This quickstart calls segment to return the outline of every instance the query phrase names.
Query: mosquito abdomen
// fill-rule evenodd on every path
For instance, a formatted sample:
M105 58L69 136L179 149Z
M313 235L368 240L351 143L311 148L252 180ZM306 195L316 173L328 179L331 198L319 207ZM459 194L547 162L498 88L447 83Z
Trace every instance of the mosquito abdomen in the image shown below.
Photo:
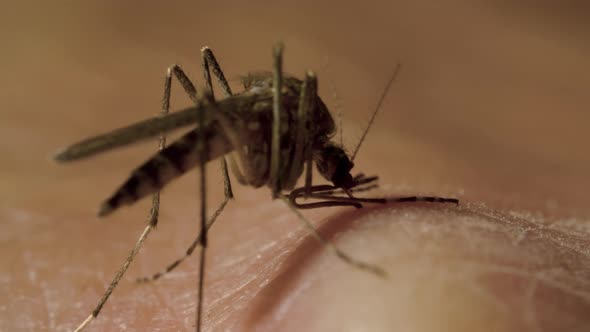
M102 217L107 215L123 205L130 205L144 197L161 189L167 184L196 166L200 163L197 142L200 136L198 128L190 131L170 145L154 155L143 164L134 170L126 182L109 198L101 206L98 215ZM233 150L228 140L217 126L208 127L205 132L207 156L205 162L215 159Z

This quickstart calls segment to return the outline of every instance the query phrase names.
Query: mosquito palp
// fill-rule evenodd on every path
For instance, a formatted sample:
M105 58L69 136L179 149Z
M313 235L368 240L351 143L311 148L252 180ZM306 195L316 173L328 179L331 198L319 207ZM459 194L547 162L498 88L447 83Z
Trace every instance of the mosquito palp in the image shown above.
M155 280L177 267L200 246L199 283L196 313L196 330L200 331L202 324L205 258L208 240L207 233L233 196L225 158L229 156L229 164L239 183L255 187L267 186L274 197L283 201L315 238L338 257L352 266L382 277L388 276L383 268L354 258L323 238L299 210L323 207L348 206L360 208L369 203L407 202L422 201L458 204L458 199L429 196L416 196L392 198L360 198L353 195L376 188L377 176L352 175L353 161L373 122L387 91L396 77L399 70L397 66L360 141L350 157L341 146L331 140L336 129L333 118L317 92L317 76L311 71L306 72L303 80L283 74L282 67L283 44L277 44L273 50L273 72L253 72L243 77L244 92L233 94L212 51L206 47L200 49L205 83L205 90L200 94L181 68L175 64L168 69L164 87L163 110L160 116L81 141L61 151L55 158L59 162L75 161L117 148L160 136L159 151L134 170L128 178L101 206L98 216L105 216L125 205L130 205L152 193L153 199L147 225L125 262L90 315L76 330L81 330L97 317L149 234L158 222L160 198L159 191L179 176L198 166L200 173L200 230L183 257L176 260L162 272L137 280L143 282ZM217 158L221 159L225 198L209 218L206 207L205 164ZM195 105L168 115L172 80L175 76ZM166 147L164 134L173 130L189 126L195 127ZM226 98L215 101L211 79L211 71L216 78ZM312 177L313 163L321 176L332 184L314 184ZM297 180L305 173L304 187L296 188ZM302 198L316 200L312 202L298 203Z

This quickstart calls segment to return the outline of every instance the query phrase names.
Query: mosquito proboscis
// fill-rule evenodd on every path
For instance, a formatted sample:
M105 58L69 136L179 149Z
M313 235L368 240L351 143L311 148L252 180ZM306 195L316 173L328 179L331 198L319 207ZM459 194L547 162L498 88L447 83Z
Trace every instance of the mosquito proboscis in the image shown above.
M317 76L311 71L307 71L303 80L284 75L282 69L283 44L279 43L273 49L273 72L253 72L241 78L245 90L237 94L233 93L212 51L207 46L201 49L205 87L199 95L195 87L179 65L172 65L167 71L161 115L81 141L59 152L55 157L56 161L67 162L82 159L123 146L159 137L159 151L133 171L127 180L101 206L98 216L106 216L122 206L132 204L145 196L152 195L152 204L145 228L133 249L93 311L75 331L83 330L98 315L151 231L158 223L160 200L160 190L173 180L198 165L200 172L201 225L199 234L187 250L185 255L168 266L165 271L137 281L145 282L157 279L174 269L200 245L199 282L196 316L196 331L201 329L205 260L209 229L233 196L228 170L228 162L239 184L256 187L269 186L273 197L283 201L317 240L348 264L383 277L387 274L381 267L355 259L321 236L299 210L323 207L348 206L359 208L366 203L410 202L421 201L459 204L457 199L432 196L417 196L386 198L357 198L354 193L371 189L377 186L378 176L352 175L353 161L399 69L398 65L379 101L369 123L351 158L342 147L331 140L336 128L333 118L317 92ZM205 163L220 158L224 183L224 199L211 216L206 215ZM174 76L195 105L169 114L171 86ZM173 130L189 126L196 127L166 147L165 134ZM312 167L314 163L320 174L333 184L312 184ZM225 97L218 101L214 99L211 75L212 71ZM297 181L305 171L305 185L295 189ZM299 202L300 198L316 200L312 202Z

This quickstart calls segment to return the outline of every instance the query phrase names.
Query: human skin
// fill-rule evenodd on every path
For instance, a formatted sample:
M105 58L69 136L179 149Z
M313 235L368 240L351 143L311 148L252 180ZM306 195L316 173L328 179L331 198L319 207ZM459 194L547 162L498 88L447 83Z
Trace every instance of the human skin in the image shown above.
M590 158L587 152L590 72L587 30L578 18L580 8L516 7L492 3L452 2L435 9L421 2L376 4L371 8L339 7L299 3L286 8L265 5L228 8L109 3L103 2L76 7L18 8L4 12L2 33L16 28L18 38L5 38L0 145L4 170L0 176L0 331L71 330L90 313L142 230L150 201L146 199L101 221L94 216L99 205L157 145L149 143L69 165L55 165L49 158L60 146L157 114L166 66L178 61L199 84L198 49L206 43L214 50L229 78L253 69L270 69L272 42L284 39L286 71L297 74L310 67L318 71L320 94L336 115L341 104L344 143L352 151L397 60L404 67L355 161L355 171L379 175L381 187L367 196L428 194L460 198L460 205L418 203L304 211L324 236L355 258L384 267L389 276L383 279L347 265L314 241L284 204L271 200L269 190L234 186L236 196L212 228L207 256L204 330L313 331L587 331L590 327L590 211L587 204ZM133 279L159 271L182 254L199 231L196 171L171 184L163 193L161 222L89 331L191 330L194 323L198 260L197 254L164 279L148 285L135 285ZM223 199L218 162L208 164L209 212ZM176 110L190 103L175 84L173 106ZM251 38L233 38L246 27ZM267 17L287 12L292 15L280 20ZM216 24L221 16L228 22L225 28ZM362 21L360 28L348 23Z

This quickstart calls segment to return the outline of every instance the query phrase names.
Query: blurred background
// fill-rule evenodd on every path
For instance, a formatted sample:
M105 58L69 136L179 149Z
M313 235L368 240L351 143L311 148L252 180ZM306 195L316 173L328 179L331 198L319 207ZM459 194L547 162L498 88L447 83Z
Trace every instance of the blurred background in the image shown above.
M285 44L285 71L298 76L311 68L318 73L320 94L334 113L342 114L344 144L350 151L354 148L397 62L404 65L357 159L357 170L380 175L385 189L396 192L450 195L498 209L517 209L570 222L563 225L586 235L590 226L579 221L590 216L587 198L590 185L588 143L590 139L590 22L588 1L501 1L483 0L342 2L338 1L253 1L249 2L145 1L40 1L0 2L0 228L0 330L68 330L84 316L140 231L148 202L98 223L93 217L98 205L125 177L131 169L155 150L156 144L146 144L70 165L56 165L50 158L58 148L73 142L159 113L165 69L178 62L201 88L200 47L211 46L227 77L233 79L251 70L270 70L272 44L281 39ZM186 216L196 216L196 182L194 174L168 188L163 215L170 219L155 238L151 253L159 257L135 275L156 270L184 248L192 236L182 228L195 223ZM221 179L214 165L210 169L211 202L221 198ZM174 83L172 109L190 105L190 101ZM241 207L260 200L271 203L267 192L250 195L236 203ZM180 314L178 328L190 327L192 305ZM95 278L92 291L86 290L86 278ZM260 216L272 218L275 208ZM240 221L228 221L228 229ZM240 234L226 240L239 241ZM105 273L96 279L97 270Z

